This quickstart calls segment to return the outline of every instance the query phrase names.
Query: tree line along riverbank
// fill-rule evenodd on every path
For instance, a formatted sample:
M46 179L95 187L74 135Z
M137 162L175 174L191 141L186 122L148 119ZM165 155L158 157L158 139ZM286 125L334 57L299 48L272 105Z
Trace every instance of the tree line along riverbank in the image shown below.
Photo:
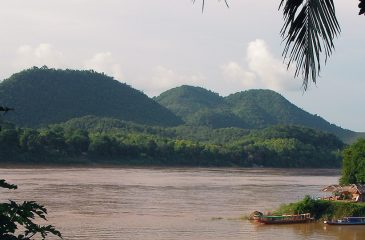
M167 128L146 126L114 119L88 116L74 119L67 122L36 129L28 128L16 128L12 124L2 123L3 128L0 134L0 163L79 164L88 164L92 163L105 164L138 165L167 166L199 166L280 167L298 168L302 167L323 168L339 168L341 164L341 152L345 144L332 134L327 133L312 129L298 126L275 126L258 130L247 130L235 128L213 129L207 127L191 126L186 125Z

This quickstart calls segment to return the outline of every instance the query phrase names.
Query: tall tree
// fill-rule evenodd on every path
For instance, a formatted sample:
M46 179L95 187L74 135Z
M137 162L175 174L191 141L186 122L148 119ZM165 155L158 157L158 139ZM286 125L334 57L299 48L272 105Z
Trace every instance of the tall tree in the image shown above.
M343 160L342 175L339 183L346 184L365 184L365 139L360 139L355 143L350 146L344 150L343 156Z

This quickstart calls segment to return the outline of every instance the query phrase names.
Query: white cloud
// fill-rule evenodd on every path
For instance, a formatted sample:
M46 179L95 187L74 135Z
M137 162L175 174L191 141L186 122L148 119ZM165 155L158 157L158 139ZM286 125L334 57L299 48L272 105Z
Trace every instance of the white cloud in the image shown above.
M46 43L42 43L37 46L33 47L29 45L23 45L19 47L16 52L16 56L13 66L18 70L35 66L41 66L46 65L49 67L59 68L64 66L64 60L62 52L54 48L51 44Z
M94 70L98 72L103 72L108 75L113 76L115 79L120 81L124 79L120 64L117 63L114 58L110 52L99 52L101 53L96 53L93 57L89 59L84 62L84 68L86 69L90 69Z
M247 49L246 58L247 70L239 64L235 62L230 62L222 66L221 68L224 79L229 83L238 85L242 88L248 89L249 88L266 88L278 91L285 91L300 90L299 80L293 78L294 74L291 69L287 70L286 65L282 62L281 58L277 58L273 56L264 40L260 39L257 39L249 43Z
M205 80L205 77L201 75L181 75L177 73L173 70L162 66L158 66L153 69L152 79L140 81L137 84L137 88L140 87L146 91L150 95L154 96L173 87L186 84L187 85L193 85L197 86L203 84Z
M267 45L264 40L258 39L249 43L247 50L247 59L248 65L250 70L256 73L256 75L260 77L265 87L278 91L283 90L300 90L300 86L298 83L298 81L293 79L294 74L290 68L288 72L286 65L282 62L281 58L275 58L269 50Z
M236 85L238 84L240 88L250 88L255 87L256 81L255 83L256 77L256 75L252 72L244 70L238 63L232 61L222 66L221 69L223 72L223 76L225 80L229 83L230 83L230 87L232 84Z

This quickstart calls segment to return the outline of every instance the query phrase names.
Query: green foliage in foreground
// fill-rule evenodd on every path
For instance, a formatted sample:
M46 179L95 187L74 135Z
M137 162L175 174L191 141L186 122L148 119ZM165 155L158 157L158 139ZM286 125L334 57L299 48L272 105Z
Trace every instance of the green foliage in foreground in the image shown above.
M21 204L19 204L14 201L9 200L9 202L0 203L0 240L27 240L40 239L44 240L50 235L55 235L62 239L61 233L57 230L51 225L42 226L44 225L39 225L39 221L42 220L46 221L47 209L43 206L33 201L25 201ZM8 183L4 180L0 178L0 188L11 189L17 189L17 186Z
M351 145L344 150L343 157L343 162L342 175L340 181L341 184L365 184L365 139L360 139L355 143Z
M340 151L344 144L333 135L310 129L293 126L278 126L260 130L241 130L232 128L224 129L212 129L205 127L193 127L185 126L170 128L151 127L123 122L113 119L86 117L42 129L18 129L9 127L0 132L0 162L5 163L55 163L59 164L80 163L118 164L129 165L180 166L233 166L250 167L254 166L275 167L327 167L332 168L340 166Z
M274 214L279 214L277 215L285 214L310 213L316 219L337 219L350 216L365 216L365 203L359 203L343 202L323 200L317 200L311 199L308 195L304 199L298 202L287 204L282 205Z

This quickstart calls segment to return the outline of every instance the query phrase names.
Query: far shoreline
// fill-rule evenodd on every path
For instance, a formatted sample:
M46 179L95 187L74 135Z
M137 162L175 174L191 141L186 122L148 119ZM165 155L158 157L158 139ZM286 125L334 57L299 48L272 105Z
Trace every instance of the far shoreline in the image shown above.
M341 169L337 168L293 168L259 167L251 167L229 166L178 166L168 165L164 166L158 165L134 165L106 163L107 164L97 163L85 163L75 164L41 163L0 163L0 169L152 169L181 169L220 170L241 170L264 171L286 171L303 170L306 172L312 170L311 175L321 172L331 172L331 176L341 174Z

